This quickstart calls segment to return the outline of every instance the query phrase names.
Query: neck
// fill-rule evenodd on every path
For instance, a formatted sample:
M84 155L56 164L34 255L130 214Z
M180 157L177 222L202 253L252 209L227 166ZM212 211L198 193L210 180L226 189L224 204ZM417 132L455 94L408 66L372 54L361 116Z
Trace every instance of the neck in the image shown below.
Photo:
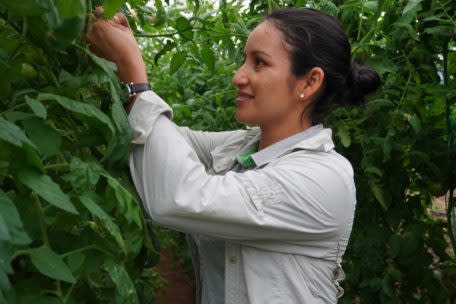
M285 124L278 124L264 125L260 126L261 132L261 136L259 144L258 151L263 149L277 142L313 126L312 125L311 121L307 121L299 126L299 124L295 125Z

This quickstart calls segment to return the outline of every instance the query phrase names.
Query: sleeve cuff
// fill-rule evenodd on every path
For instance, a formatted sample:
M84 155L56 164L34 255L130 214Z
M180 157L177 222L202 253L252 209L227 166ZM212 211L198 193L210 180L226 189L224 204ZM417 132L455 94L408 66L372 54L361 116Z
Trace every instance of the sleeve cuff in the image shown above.
M144 144L148 134L151 130L153 125L160 114L163 114L171 120L173 117L173 110L164 100L153 91L151 90L140 93L135 101L128 116L128 119L132 129L132 144Z

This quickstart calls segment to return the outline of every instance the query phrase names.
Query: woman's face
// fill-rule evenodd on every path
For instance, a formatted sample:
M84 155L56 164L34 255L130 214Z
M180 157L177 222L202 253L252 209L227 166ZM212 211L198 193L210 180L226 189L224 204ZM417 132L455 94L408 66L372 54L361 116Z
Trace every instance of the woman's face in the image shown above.
M237 122L254 125L269 125L279 123L283 123L288 119L295 117L298 112L298 92L296 86L296 79L291 73L291 65L288 53L281 31L276 28L270 21L263 21L249 34L244 51L244 61L235 74L232 79L232 84L238 89L238 97L235 101L237 106L236 113Z

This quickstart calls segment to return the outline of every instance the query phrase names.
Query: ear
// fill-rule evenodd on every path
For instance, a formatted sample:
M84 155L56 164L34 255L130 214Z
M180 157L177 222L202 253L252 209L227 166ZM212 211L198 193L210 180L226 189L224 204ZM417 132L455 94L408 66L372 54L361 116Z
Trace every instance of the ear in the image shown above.
M297 98L299 102L311 100L319 93L322 88L325 75L323 70L319 67L315 67L310 70L304 75L299 77L296 84L296 94L295 92ZM304 93L303 99L301 94Z

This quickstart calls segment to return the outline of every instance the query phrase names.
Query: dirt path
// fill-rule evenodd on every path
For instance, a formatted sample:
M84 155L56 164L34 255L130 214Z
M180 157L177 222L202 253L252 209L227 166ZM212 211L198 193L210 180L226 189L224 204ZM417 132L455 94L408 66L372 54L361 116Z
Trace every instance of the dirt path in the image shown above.
M155 304L195 304L195 295L194 282L184 271L182 267L182 261L176 261L169 249L166 248L161 250L161 254L159 266L160 274L168 281L164 294L158 294Z

